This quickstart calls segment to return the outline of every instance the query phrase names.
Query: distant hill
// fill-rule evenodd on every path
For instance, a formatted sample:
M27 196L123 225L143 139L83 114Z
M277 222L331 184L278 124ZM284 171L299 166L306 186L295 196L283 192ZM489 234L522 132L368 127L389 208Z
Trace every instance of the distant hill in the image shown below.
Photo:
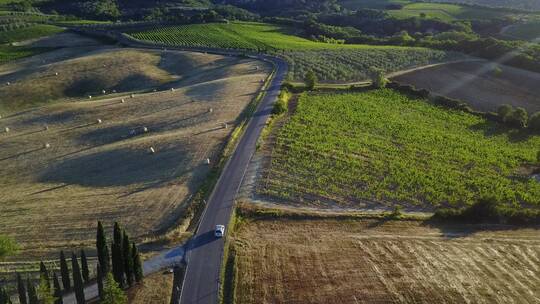
M477 5L495 7L499 7L516 9L534 11L540 11L540 0L438 0L435 2L454 3L463 3Z

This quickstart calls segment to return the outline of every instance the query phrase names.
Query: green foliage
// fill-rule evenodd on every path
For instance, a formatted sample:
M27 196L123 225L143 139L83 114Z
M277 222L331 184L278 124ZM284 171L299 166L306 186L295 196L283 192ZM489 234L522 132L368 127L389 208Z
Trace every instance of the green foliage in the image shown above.
M312 90L314 89L317 82L317 77L314 72L310 70L310 71L307 72L304 77L304 82L308 90Z
M54 304L56 300L56 299L51 290L50 282L48 281L43 277L40 279L40 283L38 286L37 293L39 300L39 304Z
M71 283L69 270L65 256L64 252L62 250L60 253L60 266L62 283L63 283L64 290L70 290L71 288Z
M127 298L125 294L122 290L117 282L110 272L106 274L106 279L104 283L103 292L103 296L99 304L127 304Z
M50 288L51 284L50 283L50 278L49 273L47 268L43 262L42 260L40 263L40 283L42 280L46 282L49 288Z
M295 201L331 201L347 204L369 200L400 202L413 205L472 204L480 196L490 193L502 201L514 203L540 204L540 184L527 179L512 178L520 166L534 161L540 144L540 136L516 140L517 131L500 124L464 112L450 110L427 103L425 99L416 99L389 89L382 89L362 93L340 94L305 94L300 97L295 115L278 132L266 187L261 190L264 194Z
M143 278L143 271L142 262L137 248L135 243L132 243L132 247L131 252L133 262L135 281L139 283L140 282L142 282Z
M504 105L499 106L497 110L497 113L501 120L501 121L506 122L509 116L514 110L512 106L507 104L502 104Z
M51 25L39 24L28 27L7 31L0 31L0 44L8 43L38 38L58 33L64 31L62 28Z
M22 279L21 275L18 273L17 274L17 288L18 292L19 304L28 304L28 300L26 287L23 280Z
M480 199L470 206L458 209L441 209L437 210L433 217L434 219L460 221L470 223L484 223L507 224L540 224L540 210L534 209L529 209L513 205L505 204L499 201L496 197L487 196Z
M98 221L98 224L96 236L96 249L98 257L98 261L102 268L102 271L105 273L109 272L111 268L110 263L109 249L108 248L107 241L104 229L101 221Z
M276 115L280 115L286 112L287 112L289 99L291 98L291 94L285 86L281 91L277 101L276 102L273 108L272 113L272 114Z
M386 79L384 71L380 69L373 67L370 70L370 76L372 84L373 87L378 88L384 88L388 82L388 80Z
M0 260L10 255L16 254L19 249L18 245L17 244L12 238L8 237L9 236L0 235Z
M540 132L540 112L537 112L532 115L531 116L528 123L528 128L529 128L534 131L539 132Z
M85 304L84 285L80 268L77 258L77 257L74 252L73 254L72 252L71 263L72 261L73 280L74 290L77 302L77 304Z
M86 255L84 250L81 250L80 254L81 256L81 270L84 283L88 283L90 278L89 277L89 269Z
M528 116L527 112L524 108L518 107L507 116L506 121L510 124L516 127L521 128L525 128L527 124L528 120Z
M512 25L505 33L507 35L526 40L537 40L540 36L540 21L534 21L530 22Z
M6 290L2 287L0 287L0 304L12 304L10 297Z

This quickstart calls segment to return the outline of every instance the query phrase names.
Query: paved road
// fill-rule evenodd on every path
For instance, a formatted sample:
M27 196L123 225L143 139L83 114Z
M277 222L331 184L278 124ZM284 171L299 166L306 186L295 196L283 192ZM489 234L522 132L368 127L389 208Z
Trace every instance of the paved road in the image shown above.
M224 240L215 238L212 234L216 224L225 224L229 222L238 190L242 182L250 160L254 154L259 136L271 113L273 105L276 100L287 71L287 64L280 59L259 57L261 59L272 60L276 65L275 75L270 84L264 97L249 123L244 134L232 156L223 171L208 201L197 233L188 245L186 254L187 266L180 302L182 304L217 304L220 281L220 274L224 245Z

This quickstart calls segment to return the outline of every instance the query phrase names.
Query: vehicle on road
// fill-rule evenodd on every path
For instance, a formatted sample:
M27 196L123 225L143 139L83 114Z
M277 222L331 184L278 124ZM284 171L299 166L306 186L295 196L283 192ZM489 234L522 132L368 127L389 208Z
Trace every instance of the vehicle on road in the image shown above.
M225 232L225 226L223 225L216 225L214 234L215 234L216 237L219 238L223 237Z

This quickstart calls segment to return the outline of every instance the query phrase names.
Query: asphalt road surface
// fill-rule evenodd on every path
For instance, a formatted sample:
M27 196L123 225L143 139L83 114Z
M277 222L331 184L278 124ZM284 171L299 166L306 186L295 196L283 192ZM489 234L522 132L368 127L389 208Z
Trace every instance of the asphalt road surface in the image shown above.
M188 244L186 255L187 267L180 300L180 304L218 304L220 284L220 272L224 247L224 239L214 237L213 232L217 224L228 225L233 209L235 199L250 161L255 151L258 139L272 111L273 105L279 94L281 85L287 72L287 64L280 59L264 57L259 58L273 61L276 67L275 75L270 84L264 97L249 123L242 138L223 171L208 201L204 212L201 218L197 233Z

